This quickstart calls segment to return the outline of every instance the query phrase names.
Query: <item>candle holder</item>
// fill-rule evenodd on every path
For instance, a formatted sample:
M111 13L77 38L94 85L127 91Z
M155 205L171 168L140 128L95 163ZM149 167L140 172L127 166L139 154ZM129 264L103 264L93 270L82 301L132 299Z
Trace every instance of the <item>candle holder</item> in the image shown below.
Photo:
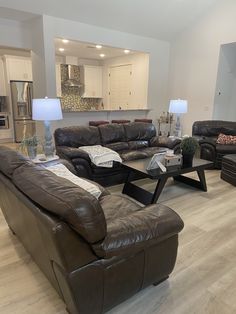
M171 127L174 120L174 116L173 113L166 112L162 112L162 113L158 119L157 118L158 126L158 135L160 136L162 135L161 128L161 124L164 124L169 125L169 129L167 135L168 136L170 136L171 132Z

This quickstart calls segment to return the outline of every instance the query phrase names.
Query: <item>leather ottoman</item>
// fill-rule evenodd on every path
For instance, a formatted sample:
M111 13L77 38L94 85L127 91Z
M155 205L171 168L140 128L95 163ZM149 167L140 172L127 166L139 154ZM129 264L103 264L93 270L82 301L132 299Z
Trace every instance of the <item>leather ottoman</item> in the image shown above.
M221 178L226 181L235 186L236 186L236 154L230 154L232 155L227 155L222 158L222 163Z

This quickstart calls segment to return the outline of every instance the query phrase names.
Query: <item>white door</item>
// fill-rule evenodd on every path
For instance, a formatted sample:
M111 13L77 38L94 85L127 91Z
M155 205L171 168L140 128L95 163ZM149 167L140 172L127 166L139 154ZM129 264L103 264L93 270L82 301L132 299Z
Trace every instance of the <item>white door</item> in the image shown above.
M131 88L132 86L132 65L128 64L129 65L125 65L110 67L109 74L109 99L110 109L127 109L130 107L132 94Z

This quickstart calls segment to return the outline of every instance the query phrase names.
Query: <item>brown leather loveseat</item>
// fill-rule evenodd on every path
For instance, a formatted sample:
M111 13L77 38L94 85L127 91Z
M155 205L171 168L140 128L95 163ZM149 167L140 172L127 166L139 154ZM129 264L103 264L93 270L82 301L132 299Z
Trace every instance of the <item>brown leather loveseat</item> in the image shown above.
M97 167L91 163L89 156L78 147L86 145L102 145L118 152L123 161L152 157L156 153L162 152L172 148L175 152L180 150L180 140L164 137L157 137L155 127L152 123L134 122L130 123L122 124L115 124L100 125L97 127L93 127L79 126L60 128L56 130L54 135L57 155L71 162L76 169L79 176L91 179L103 185L117 184L125 181L127 174L127 170L117 163L111 168Z
M123 196L111 194L101 187L102 195L97 199L86 191L66 179L59 177L42 167L34 164L15 151L0 146L0 205L6 220L10 228L20 240L66 304L68 311L72 314L99 314L107 311L113 307L149 285L158 283L167 278L172 271L176 261L178 242L178 234L184 226L180 217L171 209L162 205L153 205L142 207Z

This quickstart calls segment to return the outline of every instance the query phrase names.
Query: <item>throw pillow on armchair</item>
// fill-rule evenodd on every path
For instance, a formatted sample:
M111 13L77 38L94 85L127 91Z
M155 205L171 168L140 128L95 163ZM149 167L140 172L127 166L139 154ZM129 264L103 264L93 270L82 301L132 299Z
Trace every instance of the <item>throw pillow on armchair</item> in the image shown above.
M218 137L216 142L217 144L228 145L236 145L236 136L230 135L226 135L222 133L220 133Z

